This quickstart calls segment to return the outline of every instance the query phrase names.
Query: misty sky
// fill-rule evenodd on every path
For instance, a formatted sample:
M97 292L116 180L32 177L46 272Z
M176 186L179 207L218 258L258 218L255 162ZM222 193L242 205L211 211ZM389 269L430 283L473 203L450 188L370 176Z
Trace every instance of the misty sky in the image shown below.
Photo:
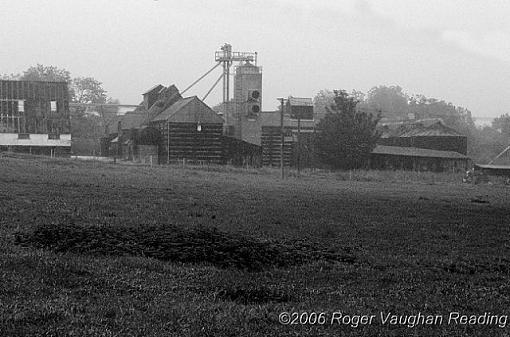
M74 76L91 76L101 81L110 95L126 104L138 104L141 100L141 93L155 84L175 84L182 90L214 65L214 53L225 42L231 43L235 51L257 51L263 71L263 109L272 111L277 105L276 97L289 96L312 97L321 89L367 90L376 85L400 85L411 94L417 93L445 100L470 109L474 116L494 117L510 111L510 1L432 0L359 0L256 0L217 0L213 1L199 0L0 0L0 73L18 73L38 63L66 68ZM220 74L219 68L200 85L188 93L202 98ZM221 87L205 101L212 106L221 100Z

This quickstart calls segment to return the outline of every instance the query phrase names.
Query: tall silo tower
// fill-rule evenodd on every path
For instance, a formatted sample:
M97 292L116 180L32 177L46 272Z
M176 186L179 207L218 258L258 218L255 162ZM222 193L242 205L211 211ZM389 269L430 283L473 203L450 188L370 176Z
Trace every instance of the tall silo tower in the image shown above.
M234 136L239 139L255 144L260 145L260 115L262 107L262 68L249 61L245 61L236 67L234 77L234 101L236 113L235 114Z

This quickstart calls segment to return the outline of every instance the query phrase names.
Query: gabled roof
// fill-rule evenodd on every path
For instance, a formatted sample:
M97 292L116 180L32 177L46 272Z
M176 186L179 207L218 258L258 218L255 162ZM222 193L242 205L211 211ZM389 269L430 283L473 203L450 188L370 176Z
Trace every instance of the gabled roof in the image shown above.
M210 124L223 123L223 119L208 106L204 103L196 96L184 98L179 100L157 115L152 121L166 121L176 123L199 123Z
M509 172L510 174L510 165L489 165L475 164L475 167L492 170L505 170Z
M401 147L393 146L377 145L375 149L371 152L374 154L389 155L403 156L418 157L438 158L459 159L468 159L468 157L464 155L454 151L443 151L427 149L411 147Z
M155 90L156 88L159 92L162 88L164 88L161 84L157 84L159 85L156 85L151 88L142 94L143 95L145 95Z
M444 125L440 122L437 122L427 127L418 128L412 129L400 135L400 137L426 136L463 136L453 129Z
M433 122L419 122L400 124L389 125L387 124L382 126L381 130L382 132L381 138L400 137L407 137L430 136L446 136L463 137L463 135L459 133L454 129L444 125L441 121L437 120Z

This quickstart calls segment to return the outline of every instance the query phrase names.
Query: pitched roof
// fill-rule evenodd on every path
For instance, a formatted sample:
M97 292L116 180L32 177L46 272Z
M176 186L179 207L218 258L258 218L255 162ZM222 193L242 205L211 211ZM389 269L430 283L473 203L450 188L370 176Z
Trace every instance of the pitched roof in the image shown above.
M475 167L484 168L482 169L497 170L505 170L509 172L510 174L510 165L489 165L475 164Z
M390 125L386 124L381 127L382 134L380 138L401 137L434 136L444 136L463 137L463 135L459 133L454 129L444 125L440 120L436 120L434 121L420 121L412 123L396 124Z
M204 103L196 96L191 96L193 97L182 98L160 113L152 121L161 121L163 120L176 123L196 123L200 122L206 124L223 123L223 119L208 106Z
M141 95L143 95L147 94L155 90L156 89L158 89L159 92L162 88L165 88L160 84L158 84L149 89Z
M464 155L454 151L443 151L427 149L411 147L401 147L393 146L377 145L375 149L371 152L374 154L389 155L403 156L416 157L440 158L459 159L468 159L468 157Z

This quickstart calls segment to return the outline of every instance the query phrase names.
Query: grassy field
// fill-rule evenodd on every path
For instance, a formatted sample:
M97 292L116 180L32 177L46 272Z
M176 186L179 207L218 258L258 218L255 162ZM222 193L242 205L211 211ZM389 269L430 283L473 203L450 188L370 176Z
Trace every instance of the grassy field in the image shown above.
M357 172L349 173L306 172L299 178L292 176L281 182L277 170L249 170L213 167L192 168L128 166L58 159L5 156L0 159L0 336L510 336L510 321L503 327L492 325L447 324L450 312L468 315L510 315L510 188L504 186L462 185L455 175ZM443 315L443 324L381 324L380 312L401 315ZM282 313L324 313L325 324L281 324L278 317ZM376 315L372 324L347 324L330 321L336 311L346 315Z

